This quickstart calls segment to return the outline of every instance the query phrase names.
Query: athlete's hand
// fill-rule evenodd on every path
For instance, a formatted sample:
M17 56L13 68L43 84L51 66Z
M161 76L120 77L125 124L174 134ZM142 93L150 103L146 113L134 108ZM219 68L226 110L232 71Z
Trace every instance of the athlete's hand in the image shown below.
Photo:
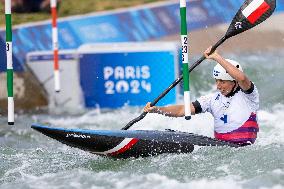
M150 112L150 113L155 111L156 109L156 107L154 106L151 107L150 104L152 103L148 102L144 108L144 110L143 108L144 112Z
M208 47L204 52L204 56L208 59L212 59L215 60L218 55L219 55L217 50L216 50L211 54L209 56L210 51L211 53L212 46Z

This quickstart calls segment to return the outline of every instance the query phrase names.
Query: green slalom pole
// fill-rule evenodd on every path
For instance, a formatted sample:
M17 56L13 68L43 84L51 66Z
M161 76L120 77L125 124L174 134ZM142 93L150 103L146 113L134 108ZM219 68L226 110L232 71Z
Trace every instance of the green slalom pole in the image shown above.
M7 82L8 102L8 125L14 125L14 106L13 87L13 71L12 52L12 35L11 8L11 0L5 0L5 9L6 29L6 47L7 67Z
M180 0L180 8L181 28L181 33L180 31L181 36L182 56L183 74L184 86L184 101L185 115L185 119L187 120L191 119L190 99L190 95L189 78L189 70L188 65L189 67L188 54L188 41L187 30L186 11L186 0Z

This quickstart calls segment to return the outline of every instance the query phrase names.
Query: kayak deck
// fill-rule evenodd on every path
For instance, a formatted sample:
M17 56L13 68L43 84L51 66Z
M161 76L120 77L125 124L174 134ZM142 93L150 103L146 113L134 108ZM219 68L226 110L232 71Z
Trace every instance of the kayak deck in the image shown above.
M193 134L191 133L167 131L134 130L96 130L74 129L56 128L37 124L33 124L31 127L45 135L67 145L81 149L96 154L118 158L141 157L152 156L165 153L191 153L194 149L194 145L209 146L228 146L237 147L236 145L207 137Z

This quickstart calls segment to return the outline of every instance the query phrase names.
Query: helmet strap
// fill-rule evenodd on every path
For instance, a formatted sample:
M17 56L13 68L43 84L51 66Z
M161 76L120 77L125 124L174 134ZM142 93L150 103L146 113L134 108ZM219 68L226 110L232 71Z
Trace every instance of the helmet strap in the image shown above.
M230 97L234 96L234 94L238 92L240 89L240 87L238 86L236 81L234 79L233 83L234 81L234 85L230 92L230 93L227 94L226 97Z

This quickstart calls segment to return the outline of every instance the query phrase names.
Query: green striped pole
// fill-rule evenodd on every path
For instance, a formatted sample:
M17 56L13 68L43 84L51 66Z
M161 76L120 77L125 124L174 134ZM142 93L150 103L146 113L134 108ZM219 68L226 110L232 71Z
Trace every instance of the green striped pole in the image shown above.
M181 28L181 33L180 31L181 36L182 56L183 73L184 87L184 101L185 115L185 119L187 120L191 119L190 98L189 78L189 71L188 64L189 66L188 59L188 41L187 30L186 11L186 0L180 0L180 8Z
M7 66L7 81L8 101L8 125L14 125L14 107L13 88L13 71L12 52L12 31L11 12L11 0L5 0L5 8L6 28L6 46Z

